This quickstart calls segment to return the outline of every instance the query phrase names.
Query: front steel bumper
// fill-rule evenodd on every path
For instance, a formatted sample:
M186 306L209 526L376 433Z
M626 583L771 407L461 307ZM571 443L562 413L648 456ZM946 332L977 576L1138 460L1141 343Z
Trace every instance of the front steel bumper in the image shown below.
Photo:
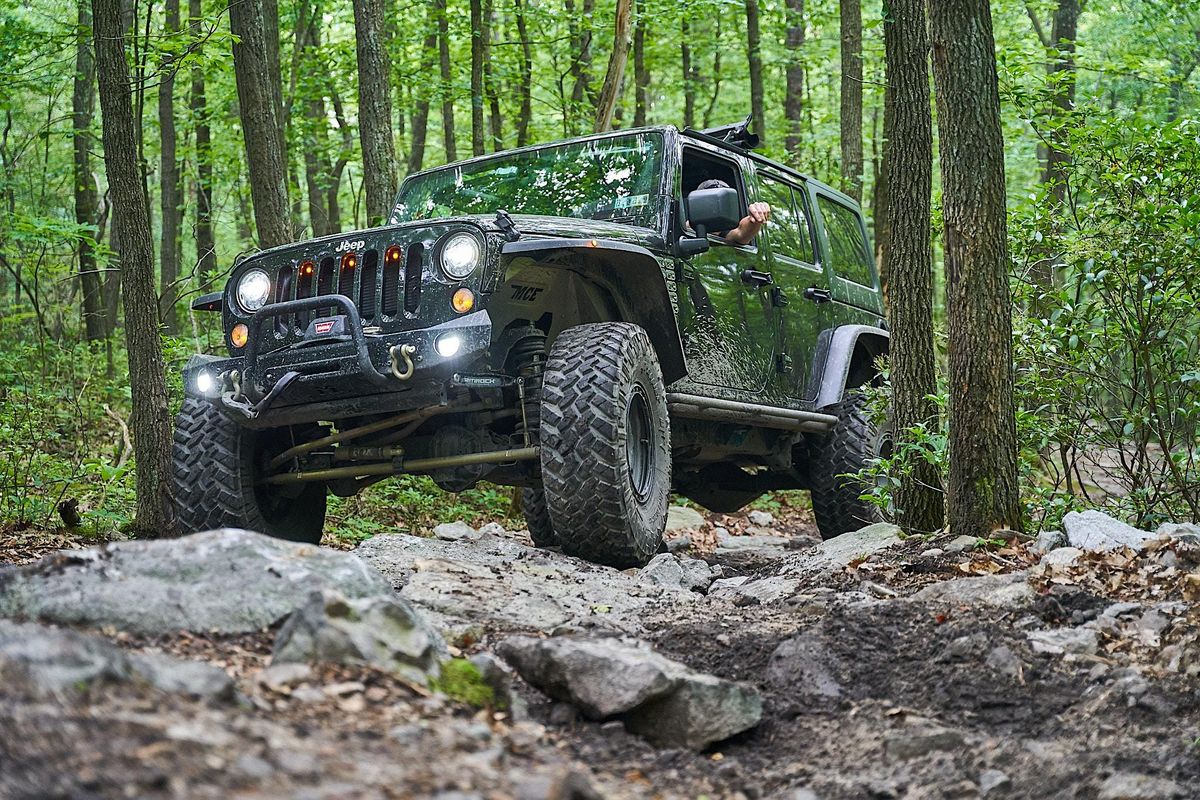
M248 341L242 354L229 358L196 355L184 369L185 390L197 395L196 378L201 369L218 378L218 393L209 393L229 412L251 426L289 424L307 419L325 419L383 410L403 410L444 401L446 384L456 372L471 371L487 353L492 341L492 322L484 309L433 326L384 334L365 332L357 309L349 298L341 295L327 295L267 305L253 314L248 323ZM345 320L338 335L314 337L264 353L275 333L267 322L277 317L332 308ZM458 336L461 345L453 356L441 357L434 344L443 336ZM413 367L393 372L393 356L400 356L402 347ZM397 377L411 371L407 378Z

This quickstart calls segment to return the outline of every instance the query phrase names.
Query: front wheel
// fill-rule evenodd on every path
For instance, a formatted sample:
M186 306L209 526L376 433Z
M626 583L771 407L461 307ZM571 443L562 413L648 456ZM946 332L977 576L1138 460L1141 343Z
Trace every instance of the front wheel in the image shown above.
M664 384L658 359L643 328L627 323L583 324L565 331L556 339L547 358L541 391L539 437L543 491L553 530L565 553L620 568L643 565L658 551L664 532L669 501L671 467L670 434Z
M859 391L851 391L839 402L828 410L839 419L836 426L817 440L812 447L810 466L812 503L817 524L822 538L828 539L884 520L879 507L860 498L864 491L862 484L851 476L870 465L875 459L889 455L892 439L890 423L877 424L870 418L867 397Z
M243 428L227 417L209 400L188 396L177 418L172 455L172 464L178 520L183 532L190 533L225 527L241 528L288 540L317 544L321 539L326 511L326 491L323 483L305 483L283 486L261 485L258 481L269 459L295 442L292 429L259 431Z

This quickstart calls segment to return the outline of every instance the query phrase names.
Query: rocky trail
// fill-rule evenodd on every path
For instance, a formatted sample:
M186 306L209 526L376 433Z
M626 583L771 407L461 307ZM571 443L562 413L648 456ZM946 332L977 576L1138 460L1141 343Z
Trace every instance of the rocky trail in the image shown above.
M172 541L115 543L0 569L0 797L404 798L549 800L624 798L1189 798L1200 796L1200 627L1200 527L1183 524L1142 532L1093 512L1068 515L1065 533L1043 533L1036 541L903 538L893 526L877 525L821 543L808 528L758 512L715 520L673 508L669 549L640 570L618 571L531 547L525 532L456 523L437 527L435 536L377 535L350 552L286 543L244 532L218 531Z

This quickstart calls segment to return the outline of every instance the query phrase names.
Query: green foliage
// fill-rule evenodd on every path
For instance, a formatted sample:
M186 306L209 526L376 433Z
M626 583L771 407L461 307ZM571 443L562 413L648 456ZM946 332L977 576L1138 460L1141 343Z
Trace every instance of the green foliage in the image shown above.
M431 686L451 699L476 708L498 708L494 690L485 680L478 667L465 658L454 658L442 664L440 676Z

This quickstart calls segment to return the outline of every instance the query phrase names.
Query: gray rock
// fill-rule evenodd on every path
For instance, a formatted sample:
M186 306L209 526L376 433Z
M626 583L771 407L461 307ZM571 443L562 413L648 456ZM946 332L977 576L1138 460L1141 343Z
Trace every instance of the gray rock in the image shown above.
M480 533L469 525L462 521L457 521L449 523L443 523L434 527L433 532L435 536L439 539L447 541L456 541L464 539L475 540L480 538Z
M129 656L134 672L160 691L205 699L232 700L235 695L235 683L224 670L210 664L183 660L156 653L142 653Z
M1069 546L1056 548L1044 554L1038 563L1043 564L1057 566L1066 566L1074 563L1083 556L1084 552L1078 548Z
M513 676L511 670L492 654L482 652L471 656L469 660L479 671L484 682L492 689L499 707L509 712L512 719L521 720L528 716L526 704L513 688Z
M713 569L710 565L700 559L681 558L671 553L660 553L638 572L638 580L658 585L668 589L702 592L708 589L715 577Z
M704 517L695 509L681 506L669 506L666 527L666 531L687 530L694 530L703 527L706 521Z
M494 522L489 522L482 526L477 532L479 538L486 536L498 536L502 537L506 535L507 531L501 524Z
M0 616L26 618L72 625L109 626L134 633L153 635L188 630L225 633L251 632L270 626L307 601L313 591L332 588L352 598L389 596L393 593L388 581L354 554L289 542L242 530L222 529L174 539L120 542L80 551L64 551L34 564L0 572Z
M724 595L732 598L736 601L749 599L759 604L765 604L777 602L789 598L795 594L801 581L796 578L768 577L755 580L748 580L735 585L722 585L720 592L716 588L710 589L710 595L717 596ZM714 581L713 587L717 586L722 581Z
M757 691L747 685L730 682L711 675L689 672L672 693L635 708L625 716L626 728L660 746L684 747L700 750L712 743L721 741L756 726L762 717L762 701Z
M1002 674L1014 679L1020 679L1024 668L1024 664L1012 649L1005 645L1000 645L990 650L986 658L986 664Z
M979 545L979 538L975 536L963 535L959 535L943 546L944 551L950 553L958 553L972 551Z
M780 569L780 574L795 575L813 578L842 571L852 562L897 545L902 541L900 527L886 523L877 523L853 532L849 532L824 541L812 547L788 555Z
M1057 530L1044 530L1039 533L1033 545L1032 549L1044 553L1048 553L1059 548L1064 547L1068 545L1068 539L1064 532Z
M1029 632L1027 636L1034 653L1059 654L1069 653L1078 654L1095 654L1098 649L1098 635L1094 629L1083 627L1077 628L1063 628Z
M1182 786L1168 779L1148 775L1126 772L1116 772L1103 782L1099 791L1098 800L1166 800L1184 797Z
M295 684L303 683L312 679L314 674L310 666L305 663L282 663L271 665L260 671L255 679L258 684L273 691L281 691Z
M477 541L446 542L435 539L398 534L374 536L354 552L400 586L400 595L423 611L432 623L441 630L477 626L549 632L562 627L600 627L626 633L641 632L645 607L665 594L661 586L638 580L637 576L552 552L529 547L509 538L487 537Z
M527 682L554 698L570 703L595 720L621 716L628 729L657 744L699 749L757 725L762 713L761 698L753 688L696 672L655 652L644 641L625 639L604 639L511 637L500 644L499 652Z
M1155 538L1171 538L1194 544L1200 544L1200 525L1180 522L1167 522L1162 524L1156 529Z
M946 552L940 548L934 547L923 550L920 554L921 557L928 558L934 558L942 555Z
M1021 571L1012 573L980 576L948 580L926 586L908 599L914 601L972 605L976 604L1009 607L1017 606L1032 601L1036 595L1026 580L1026 572Z
M693 545L693 541L690 535L685 534L674 538L666 540L666 545L668 552L675 553L679 553L691 549Z
M273 663L324 661L342 663L371 665L400 675L407 679L425 685L440 674L440 665L448 656L444 641L408 603L398 598L370 598L351 600L334 591L313 592L308 602L289 617L277 635L272 656Z
M993 769L982 770L978 781L980 793L985 797L1004 793L1011 789L1012 785L1010 777L1005 773L999 770Z
M163 692L185 694L206 699L227 700L234 696L234 682L224 671L206 664L184 661L160 654L131 654L96 636L29 623L15 623L0 619L0 683L8 687L21 688L39 697L51 697L76 692L98 684L143 683Z
M884 743L886 752L895 758L908 759L919 757L938 751L954 750L963 747L965 742L962 734L954 730L930 724L921 724L908 729L892 733L885 737Z
M592 719L605 719L627 712L652 699L664 696L674 690L687 670L681 665L655 652L643 641L624 639L582 639L571 637L540 639L529 637L511 637L501 642L498 653L515 668L524 680L553 698L571 703Z
M775 523L775 518L768 512L760 510L751 510L747 515L749 522L754 525L768 527Z
M718 550L739 550L773 548L782 549L786 548L789 541L788 537L773 535L742 535L738 536L732 535L723 529L717 529L717 540Z
M837 702L843 694L843 689L830 668L837 663L836 657L832 654L819 634L810 632L796 636L781 643L772 654L766 670L766 680L770 687L785 691L803 703L827 706Z
M1154 534L1140 530L1096 510L1089 510L1081 512L1069 512L1064 516L1063 523L1070 545L1085 551L1104 551L1127 547L1138 549L1148 540L1154 538Z

